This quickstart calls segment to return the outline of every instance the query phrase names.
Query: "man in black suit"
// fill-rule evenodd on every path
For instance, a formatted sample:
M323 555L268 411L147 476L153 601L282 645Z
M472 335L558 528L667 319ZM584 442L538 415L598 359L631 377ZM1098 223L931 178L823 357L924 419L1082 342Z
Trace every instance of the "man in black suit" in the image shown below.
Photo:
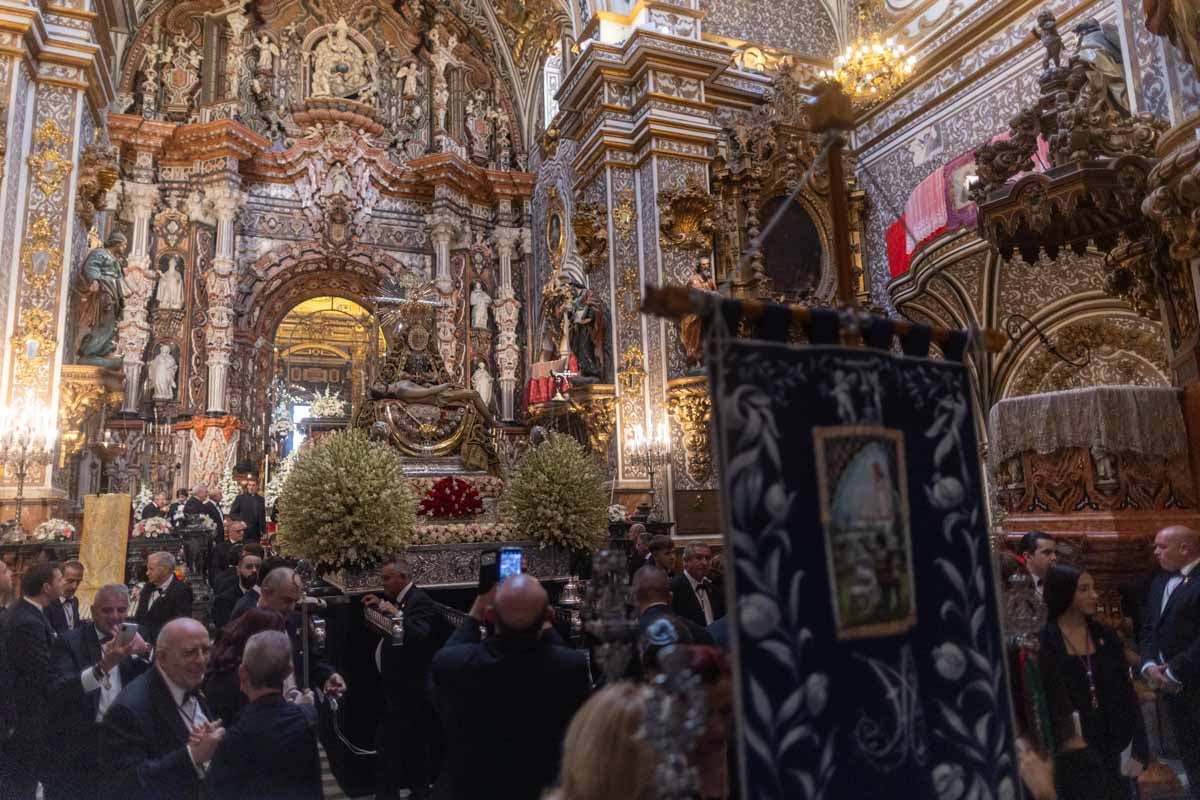
M246 524L243 520L232 513L226 520L223 538L217 540L211 547L208 557L208 571L207 578L210 586L216 590L218 577L227 574L231 559L232 551L243 543Z
M1026 570L1030 575L1033 581L1033 588L1038 598L1042 599L1045 578L1049 569L1057 560L1057 542L1049 533L1034 530L1024 534L1018 545L1018 554L1022 559Z
M1161 692L1165 709L1172 722L1180 749L1192 796L1200 799L1200 533L1183 526L1170 526L1160 531L1155 538L1155 555L1163 571L1152 581L1142 637L1142 674L1153 687Z
M185 511L186 503L189 497L189 493L187 489L182 489L176 490L176 500L172 503L168 509L167 516L169 520L173 525L178 523Z
M644 565L652 565L661 569L670 577L675 576L675 560L673 543L669 535L656 535L651 538L649 547L650 552Z
M683 551L683 572L671 580L672 608L676 614L700 626L705 628L717 619L724 615L724 602L722 597L712 589L711 583L708 579L711 551L707 544L689 544Z
M215 527L213 541L220 541L223 536L223 516L219 508L213 501L206 484L197 484L192 491L192 496L188 498L183 508L183 514L188 515L201 515L209 517L213 522Z
M197 800L200 796L205 767L211 761L224 729L209 719L206 704L197 691L203 680L211 645L206 629L197 620L182 618L165 623L156 642L153 667L126 686L104 715L99 736L99 754L107 791L99 796L118 800Z
M436 722L428 693L428 679L431 660L442 643L442 621L435 605L428 595L411 580L411 569L408 561L396 559L382 566L381 575L384 592L382 596L371 594L364 596L363 604L393 616L403 611L404 636L400 643L385 637L375 650L375 663L382 676L384 697L383 712L378 723L376 740L379 756L377 760L376 797L380 800L399 798L399 789L408 787L412 800L423 800L428 796L432 759L431 745L437 736L432 729Z
M60 635L81 625L79 602L76 593L84 575L84 565L76 559L62 563L63 583L62 595L57 601L53 601L45 608L45 613L56 634Z
M656 566L646 566L635 573L632 587L634 602L638 611L638 623L644 637L652 625L660 619L667 619L678 629L679 643L713 645L713 639L705 627L679 615L672 609L671 602L672 598L671 583L664 571Z
M235 568L219 576L214 584L215 592L212 603L212 620L218 629L223 628L230 621L235 606L247 594L254 595L257 602L258 593L254 589L257 584L263 556L263 551L260 545L250 544L234 550L238 559Z
M245 798L270 798L274 800L319 800L323 797L321 771L317 745L318 716L311 702L290 703L283 697L283 685L293 670L290 642L283 632L267 630L253 635L248 640L238 669L242 693L250 700L219 744L208 771L207 786L209 800L241 800Z
M96 795L101 785L97 746L100 719L122 690L149 667L149 662L141 657L149 654L149 645L136 633L126 639L118 638L121 623L125 622L129 608L129 591L123 584L109 584L98 589L91 607L93 620L60 636L53 647L51 669L53 677L50 690L53 715L51 726L54 748L43 780L46 800L72 800Z
M277 611L285 616L287 633L292 642L296 675L302 675L303 651L303 640L301 636L302 616L297 607L304 595L302 581L292 568L279 566L265 574L256 592L249 592L236 604L231 620L235 620L248 610L256 606ZM338 698L346 688L344 680L331 665L319 658L309 658L308 686L321 687L326 693Z
M533 576L515 574L496 587L493 602L485 595L477 598L468 619L449 642L433 659L431 671L432 698L446 733L447 752L434 795L441 800L475 800L486 797L508 800L533 800L556 781L567 726L590 692L591 684L585 654L549 643L542 633L553 617L545 590ZM494 623L495 635L479 643L479 626L486 620Z
M167 496L165 492L158 492L153 495L151 502L146 504L140 511L139 519L143 520L158 517L167 517L168 508L167 501Z
M4 763L0 781L5 800L33 800L43 768L50 733L50 656L55 634L44 612L45 608L60 597L62 590L62 571L58 562L39 562L28 567L21 578L22 599L11 608L5 617L5 649L16 728L3 746Z
M150 554L147 558L147 579L141 591L134 619L137 623L144 638L148 641L154 641L165 624L175 618L192 616L193 592L186 582L175 579L174 572L176 565L175 558L169 552L161 551Z
M259 542L266 533L267 527L265 504L265 500L262 495L258 493L258 482L256 478L252 477L247 479L244 492L238 495L234 501L229 514L238 517L246 522L245 542Z

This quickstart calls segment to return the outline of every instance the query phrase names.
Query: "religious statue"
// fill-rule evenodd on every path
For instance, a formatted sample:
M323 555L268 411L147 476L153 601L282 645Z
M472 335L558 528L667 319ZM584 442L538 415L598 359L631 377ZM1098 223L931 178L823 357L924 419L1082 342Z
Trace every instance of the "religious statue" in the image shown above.
M153 400L170 400L174 398L176 386L176 375L178 366L168 344L160 344L158 353L149 363L149 376L153 386Z
M686 355L686 360L689 367L698 366L702 360L702 326L700 316L694 313L689 313L680 318L679 327L680 340ZM716 292L716 286L712 275L710 258L701 257L687 283L689 289L707 292Z
M490 405L493 391L493 378L487 368L485 362L481 360L477 364L476 368L472 375L472 384L473 388L485 405Z
M406 379L388 383L377 381L370 386L370 395L372 399L395 399L407 402L440 406L465 403L471 403L488 425L492 420L490 410L477 391L459 387L451 383L443 383L427 387Z
M486 330L488 326L488 312L493 300L486 290L482 282L474 280L469 298L469 303L472 309L471 324L472 328Z
M1057 29L1056 17L1050 10L1044 9L1037 16L1037 26L1032 32L1033 37L1039 40L1047 51L1042 63L1042 69L1047 71L1052 61L1056 68L1060 67L1061 55L1063 47L1062 39Z
M349 36L349 27L344 18L339 18L332 33L318 43L311 53L311 92L313 96L330 96L348 98L364 90L372 81L368 60L360 48Z
M182 262L180 256L170 256L167 268L163 271L156 290L156 300L160 308L170 310L183 309L183 278L180 268Z
M429 59L432 66L432 74L434 93L434 115L438 130L444 131L449 99L449 94L446 70L451 66L462 66L463 61L453 53L458 44L457 36L452 33L448 35L447 41L443 46L439 29L435 28L427 34L431 42Z
M511 136L505 124L501 121L498 128L497 135L497 168L501 171L508 171L512 169L512 145Z
M124 283L122 258L126 247L126 238L121 232L114 232L103 246L94 249L87 255L82 268L82 278L86 294L85 300L87 308L85 317L90 324L78 347L79 363L119 369L122 359L110 357L116 348L117 326L124 309Z
M268 73L273 72L274 59L280 55L280 51L277 45L269 39L266 33L262 33L259 37L251 46L258 51L257 66L258 73Z
M436 118L436 129L444 132L445 130L449 99L449 91L444 82L440 85L436 86L434 94L434 110Z
M1090 68L1088 76L1089 88L1097 97L1096 105L1102 105L1106 94L1114 106L1128 113L1129 101L1124 76L1123 58L1120 45L1119 35L1114 25L1102 25L1097 20L1090 18L1081 21L1072 29L1078 38L1075 52L1071 60L1086 63Z
M405 99L413 99L417 96L416 84L419 71L419 67L415 61L406 64L398 69L395 75L397 81L400 88L400 94Z
M575 356L580 376L575 382L584 383L602 381L604 376L604 347L606 322L605 308L598 297L575 279L569 282L571 294L571 300L567 310L570 352Z

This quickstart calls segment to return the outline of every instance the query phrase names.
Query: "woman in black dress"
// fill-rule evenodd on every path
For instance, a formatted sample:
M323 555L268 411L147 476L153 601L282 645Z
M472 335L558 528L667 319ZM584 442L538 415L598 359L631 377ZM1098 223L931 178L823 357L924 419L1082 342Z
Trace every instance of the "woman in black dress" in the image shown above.
M1044 598L1047 608L1047 622L1040 634L1039 666L1053 728L1056 782L1059 800L1128 800L1129 784L1121 769L1121 753L1132 743L1132 758L1144 766L1148 757L1148 743L1122 642L1116 632L1093 619L1099 599L1091 575L1073 566L1051 565L1044 582Z

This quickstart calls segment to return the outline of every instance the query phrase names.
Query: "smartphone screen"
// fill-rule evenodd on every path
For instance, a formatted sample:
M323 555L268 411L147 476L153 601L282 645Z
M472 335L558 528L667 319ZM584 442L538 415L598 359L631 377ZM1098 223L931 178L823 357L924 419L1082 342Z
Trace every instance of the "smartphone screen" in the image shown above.
M499 578L501 582L511 575L516 575L521 573L522 565L522 552L520 548L501 548L499 558Z

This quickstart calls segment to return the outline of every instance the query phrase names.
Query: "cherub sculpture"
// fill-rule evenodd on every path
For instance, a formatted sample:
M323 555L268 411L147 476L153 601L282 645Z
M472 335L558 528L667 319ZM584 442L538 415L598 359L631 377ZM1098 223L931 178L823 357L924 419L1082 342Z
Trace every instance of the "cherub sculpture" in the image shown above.
M1042 63L1042 70L1048 70L1052 61L1055 68L1061 67L1061 58L1063 47L1063 41L1057 29L1057 23L1055 15L1049 9L1041 11L1037 17L1037 23L1032 32L1033 37L1039 40L1047 51Z

